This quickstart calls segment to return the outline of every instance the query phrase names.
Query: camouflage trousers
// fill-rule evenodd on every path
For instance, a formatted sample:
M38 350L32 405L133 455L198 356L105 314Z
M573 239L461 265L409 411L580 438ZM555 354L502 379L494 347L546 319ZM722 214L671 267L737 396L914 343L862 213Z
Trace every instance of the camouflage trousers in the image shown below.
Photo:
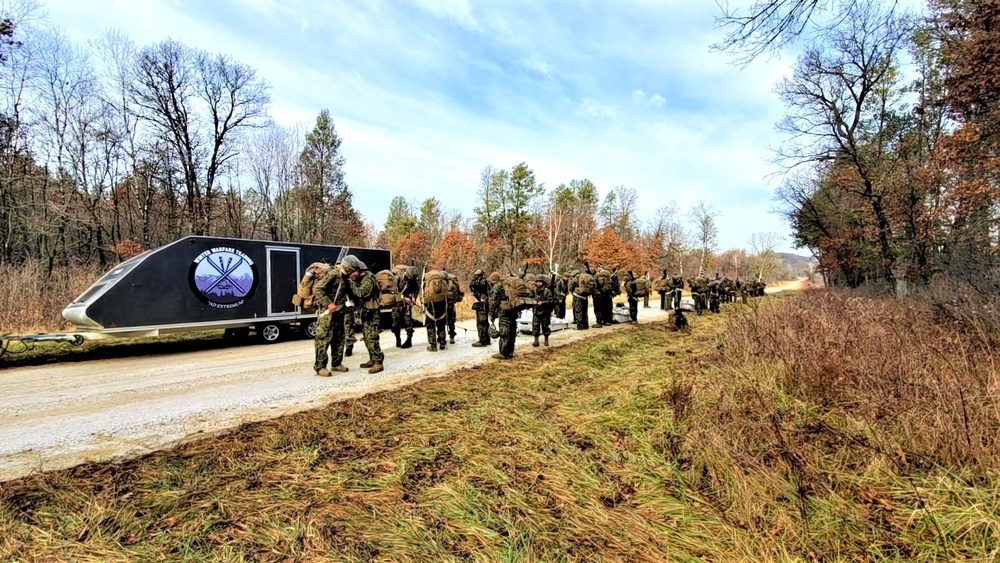
M379 364L383 363L384 355L381 350L379 336L380 332L379 321L379 309L364 309L361 314L362 318L363 335L363 339L368 352L370 360Z
M514 352L517 330L517 316L516 312L510 311L501 311L498 324L499 336L499 353L507 357L512 357Z
M669 307L669 301L668 294L664 292L658 292L660 296L660 309L666 311Z
M344 312L339 312L322 314L317 321L315 341L315 352L314 370L318 372L327 367L328 361L333 361L330 365L334 367L340 365L343 360L344 340L345 336L344 331Z
M638 310L638 298L628 298L628 306L630 317L633 322L637 322Z
M476 324L479 343L486 345L490 344L491 340L489 334L489 314L487 309L487 305L484 301L476 304Z
M343 348L347 354L353 354L353 348L357 340L355 333L355 326L362 323L356 307L351 307L345 309L342 315L344 323L344 344Z
M533 336L543 335L547 337L552 333L550 328L552 312L550 309L534 310L532 317L532 332Z
M428 339L428 344L433 347L444 349L447 343L447 309L444 302L438 303L425 303L425 324L427 329Z
M609 295L603 294L593 296L593 306L595 314L596 324L605 325L611 324L611 314L613 298Z
M404 330L409 337L414 333L414 327L412 315L412 306L404 302L396 305L392 310L392 332L398 335Z
M556 302L555 307L553 313L554 316L560 319L565 319L566 315L566 295L556 295Z
M572 299L573 307L573 321L577 329L589 329L589 324L588 299L585 297L579 297L574 295Z
M648 292L642 297L643 301L643 307L645 308L649 308L649 300L650 296Z
M673 298L673 307L675 310L680 309L681 303L682 293L682 289L675 289L671 291Z
M720 299L719 295L715 294L709 294L708 299L708 308L710 312L716 313L720 313Z
M457 315L455 307L455 304L449 301L447 304L447 325L448 335L453 341L457 334L456 326L457 320Z

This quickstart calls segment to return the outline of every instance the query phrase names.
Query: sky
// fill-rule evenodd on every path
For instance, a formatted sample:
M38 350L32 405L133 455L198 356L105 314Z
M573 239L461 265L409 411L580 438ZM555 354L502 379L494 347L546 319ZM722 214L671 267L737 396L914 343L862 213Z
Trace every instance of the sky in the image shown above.
M411 0L44 0L48 21L78 42L93 40L111 28L122 30L141 46L172 38L194 47L227 54L256 68L272 87L272 118L280 124L311 127L320 109L329 109L342 140L346 178L360 213L378 226L384 222L390 200L397 195L419 200L433 196L469 217L475 205L480 172L486 164L508 169L525 161L548 189L575 179L591 179L603 194L622 184L638 191L640 220L649 221L659 206L675 200L682 212L702 199L719 209L719 249L746 247L751 232L772 231L783 237L778 250L792 251L789 227L774 211L773 190L781 182L771 161L783 139L774 129L783 112L773 86L793 68L791 58L771 57L741 69L729 56L709 49L721 34L713 27L718 5L712 0Z

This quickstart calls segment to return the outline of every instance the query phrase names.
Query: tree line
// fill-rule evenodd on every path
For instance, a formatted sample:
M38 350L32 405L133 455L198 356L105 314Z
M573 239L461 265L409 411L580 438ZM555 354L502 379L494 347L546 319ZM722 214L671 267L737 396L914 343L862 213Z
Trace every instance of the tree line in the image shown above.
M718 251L718 212L706 202L682 212L673 202L658 209L650 223L639 220L637 191L621 185L604 194L588 179L573 180L550 189L540 184L526 162L507 168L485 166L478 180L477 206L470 217L451 209L439 197L415 202L398 196L389 203L387 218L380 228L356 211L345 175L340 135L328 110L321 110L309 130L276 124L269 118L270 86L253 67L224 54L204 51L172 40L142 46L115 30L80 46L39 18L37 5L23 1L5 5L0 25L0 264L41 263L50 274L57 268L90 263L101 268L189 234L390 248L399 262L414 262L464 273L474 269L515 270L526 262L541 270L569 269L584 260L641 272L667 269L692 275L703 269L740 277L778 275L781 265L774 252L779 239L772 233L755 233L747 250Z
M779 126L789 139L776 155L789 174L776 196L793 229L796 246L810 248L829 284L855 287L864 284L883 284L901 293L912 285L925 285L938 277L965 280L988 292L999 288L1000 232L1000 85L995 78L1000 72L1000 1L931 0L926 14L905 13L897 2L866 0L768 0L755 3L747 12L727 12L719 22L728 32L721 46L749 59L790 42L805 29L812 35L790 76L776 87L787 111Z

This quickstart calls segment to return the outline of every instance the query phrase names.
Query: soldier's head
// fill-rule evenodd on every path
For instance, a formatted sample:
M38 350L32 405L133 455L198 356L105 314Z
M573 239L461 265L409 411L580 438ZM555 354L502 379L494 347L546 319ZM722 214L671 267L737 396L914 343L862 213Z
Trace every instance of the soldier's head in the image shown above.
M484 274L483 270L482 269L478 269L473 273L473 277L474 277L478 278L483 276Z
M495 271L491 273L489 277L489 281L491 284L495 284L499 282L501 279L501 275L500 273Z
M534 279L536 287L540 288L545 287L548 283L548 276L541 274L537 274Z

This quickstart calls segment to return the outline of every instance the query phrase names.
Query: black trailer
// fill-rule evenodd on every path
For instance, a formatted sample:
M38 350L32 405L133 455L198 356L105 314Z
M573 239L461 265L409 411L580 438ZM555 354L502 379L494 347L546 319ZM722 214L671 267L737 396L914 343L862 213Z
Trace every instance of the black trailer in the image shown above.
M305 270L311 263L325 261L332 264L349 254L357 256L373 271L391 268L391 256L388 250L200 236L189 236L158 248L147 251L116 266L63 310L63 315L85 338L155 336L176 332L224 329L232 336L248 335L251 329L265 342L277 342L293 328L314 336L316 313L293 306L292 297Z

